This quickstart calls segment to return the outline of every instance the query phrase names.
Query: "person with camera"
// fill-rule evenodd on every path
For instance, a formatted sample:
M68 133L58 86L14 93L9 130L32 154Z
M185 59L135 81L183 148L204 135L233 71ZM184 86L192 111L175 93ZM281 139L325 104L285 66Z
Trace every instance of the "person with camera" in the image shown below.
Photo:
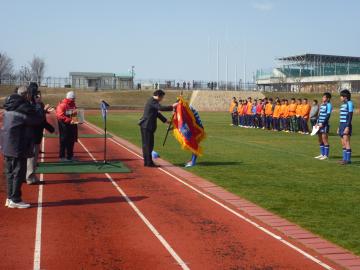
M66 98L62 100L59 104L56 109L56 114L58 122L60 137L60 142L59 157L61 161L73 161L74 150L74 145L78 138L78 128L77 126L78 122L75 118L77 114L77 111L75 101L75 94L72 90L66 94Z
M28 89L24 86L20 86L18 91L5 99L3 119L3 125L1 131L1 151L4 156L4 160L5 166L4 170L7 182L7 198L4 206L11 208L29 208L30 204L23 202L21 188L26 177L27 163L27 158L33 157L34 153L34 129L44 121L31 103L32 96Z
M38 87L38 83L32 82L28 87L29 93L31 97L30 103L34 106L37 113L42 119L42 124L38 126L34 127L34 149L33 147L34 156L27 159L27 164L26 181L29 185L38 183L40 181L36 175L36 171L40 149L41 141L42 143L44 129L45 129L52 134L55 130L53 126L47 122L46 114L54 110L49 104L45 104L42 102L41 93Z

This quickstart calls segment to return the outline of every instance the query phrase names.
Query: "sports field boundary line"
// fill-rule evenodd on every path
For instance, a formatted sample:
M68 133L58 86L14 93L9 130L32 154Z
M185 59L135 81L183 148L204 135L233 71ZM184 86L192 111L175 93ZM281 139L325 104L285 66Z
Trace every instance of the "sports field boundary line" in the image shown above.
M247 222L296 251L318 264L324 268L329 270L334 268L318 259L314 256L321 256L327 260L347 269L360 269L360 257L343 248L320 237L283 218L276 215L249 201L229 192L215 184L174 165L162 159L158 159L160 165L165 166L159 170L201 195L207 198L223 208ZM111 133L113 137L109 140L123 148L134 155L142 159L140 148L126 140ZM84 123L97 132L101 133L102 129L87 121ZM276 231L295 242L294 244L282 238ZM260 222L275 231L275 233L257 223ZM317 255L312 255L303 249L305 248L310 250ZM245 213L249 218L238 212L239 211Z
M35 243L34 249L34 253L33 270L40 270L41 268L41 252L42 230L42 212L43 190L43 186L44 174L40 174L40 184L38 190L37 214L36 219ZM43 137L42 141L41 152L42 150L41 157L41 162L44 162L45 156L45 137Z
M117 190L130 206L133 210L140 218L143 222L164 247L175 260L180 267L184 270L191 270L188 266L181 258L177 253L155 227L148 219L140 210L124 191L114 180L109 173L104 173L104 174L110 182ZM94 162L98 162L98 161L94 156L81 141L82 140L78 140L79 144L83 147L83 149L87 152Z

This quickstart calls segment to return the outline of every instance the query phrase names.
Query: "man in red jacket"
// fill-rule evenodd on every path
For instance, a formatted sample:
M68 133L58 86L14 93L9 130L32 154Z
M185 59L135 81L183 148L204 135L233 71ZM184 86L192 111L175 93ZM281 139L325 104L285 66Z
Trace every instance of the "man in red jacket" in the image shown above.
M75 142L77 142L78 133L77 126L78 122L72 118L77 115L75 100L75 94L72 90L66 94L66 98L62 100L59 104L56 109L56 114L58 122L60 137L60 145L59 158L63 161L73 161L73 151Z

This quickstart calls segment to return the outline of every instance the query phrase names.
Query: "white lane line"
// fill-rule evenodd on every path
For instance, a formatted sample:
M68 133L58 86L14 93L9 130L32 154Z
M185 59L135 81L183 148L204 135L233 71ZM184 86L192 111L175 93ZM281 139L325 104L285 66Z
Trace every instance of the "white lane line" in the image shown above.
M34 257L33 266L33 270L40 270L41 262L41 245L42 223L42 212L43 190L43 183L44 175L40 173L40 181L38 193L38 197L37 216L36 225L35 242ZM41 162L44 162L45 142L45 137L43 137L41 150L42 150L41 158Z
M250 219L244 216L212 197L174 175L162 168L158 168L158 169L174 179L179 182L201 195L215 203L238 217L243 220L254 226L260 230L286 245L292 249L298 252L312 261L316 263L324 268L328 270L333 270L335 269L313 256L300 248L296 246L284 239L280 236L272 232ZM129 152L142 159L144 159L140 155L136 153L112 138L111 137L111 141L123 148ZM88 126L97 132L100 133L96 128L88 124Z
M114 186L122 196L146 225L171 255L176 261L182 269L186 270L190 270L190 269L187 265L180 257L165 239L159 232L151 223L139 209L135 204L120 187L107 172L105 175L108 179ZM95 162L99 162L96 159L87 148L79 139L78 141L79 143L89 155Z

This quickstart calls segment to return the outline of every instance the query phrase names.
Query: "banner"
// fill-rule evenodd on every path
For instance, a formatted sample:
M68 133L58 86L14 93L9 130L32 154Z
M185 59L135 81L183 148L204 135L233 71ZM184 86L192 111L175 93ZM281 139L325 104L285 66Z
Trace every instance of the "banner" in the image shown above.
M178 141L181 144L182 148L188 150L197 155L202 155L202 150L199 144L206 136L202 123L198 114L196 110L191 107L182 97L180 97L178 106L176 107L173 122L174 127L173 132L174 136Z
M106 119L107 115L107 112L110 105L104 101L101 101L100 107L103 119Z

